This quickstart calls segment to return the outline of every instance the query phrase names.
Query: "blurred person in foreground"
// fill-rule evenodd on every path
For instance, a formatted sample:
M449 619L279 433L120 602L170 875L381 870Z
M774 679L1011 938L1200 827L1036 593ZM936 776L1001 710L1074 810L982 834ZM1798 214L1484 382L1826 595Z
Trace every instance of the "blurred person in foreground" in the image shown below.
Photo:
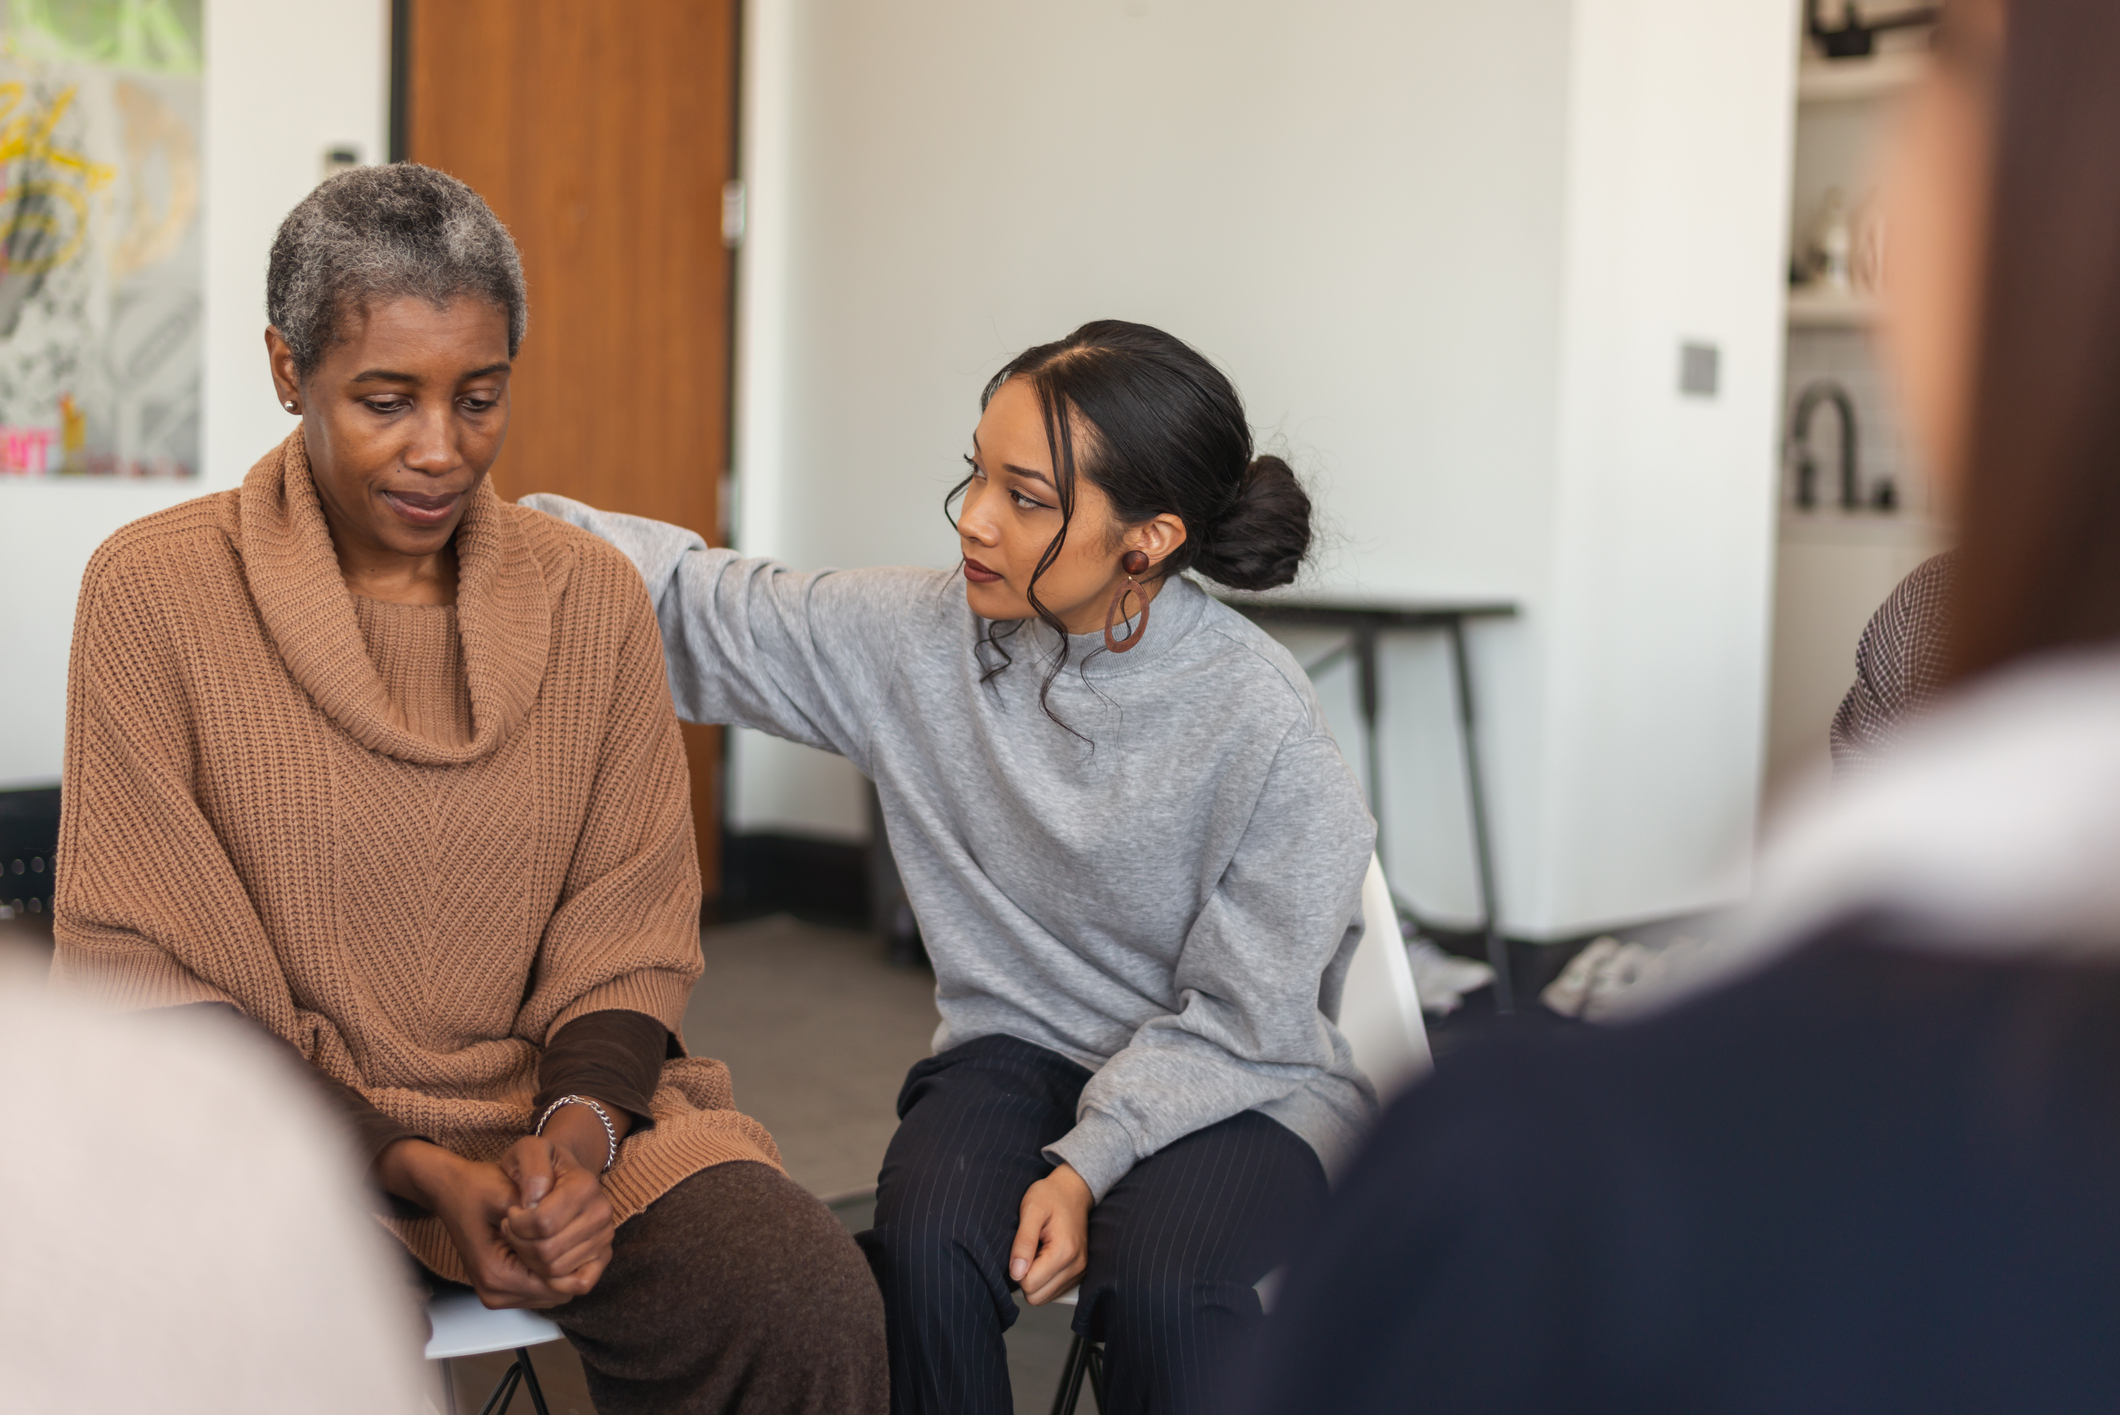
M349 1124L374 1183L396 1201L391 1228L433 1280L470 1285L489 1307L545 1308L579 1353L599 1411L838 1415L885 1408L883 1306L854 1243L826 1208L786 1176L766 1130L736 1110L726 1067L688 1052L677 1029L703 965L689 782L653 611L631 562L596 538L501 500L488 476L504 444L528 306L515 244L479 195L444 173L403 163L346 171L315 188L280 225L267 270L266 372L295 428L235 487L125 526L99 549L83 579L70 675L53 980L124 1008L206 1007L238 1013L299 1056ZM241 1124L202 1096L191 1122L214 1134ZM152 1152L144 1153L138 1202L155 1202Z
M142 1024L78 1010L47 994L31 962L0 946L0 1084L27 1103L0 1175L0 1210L16 1218L0 1289L0 1407L15 1415L135 1411L171 1415L415 1415L431 1407L410 1283L364 1206L345 1142L281 1058L237 1026L195 1008Z
M1743 958L1689 999L1628 1027L1465 1057L1397 1105L1337 1196L1333 1216L1289 1276L1258 1361L1230 1408L1246 1412L1553 1411L2109 1410L2120 1403L2120 526L2120 42L2120 7L2107 0L2017 0L1951 9L1932 74L1909 103L1887 185L1895 244L1887 350L1929 460L1947 477L1961 531L1951 632L1952 692L1864 779L1790 823L1766 858Z

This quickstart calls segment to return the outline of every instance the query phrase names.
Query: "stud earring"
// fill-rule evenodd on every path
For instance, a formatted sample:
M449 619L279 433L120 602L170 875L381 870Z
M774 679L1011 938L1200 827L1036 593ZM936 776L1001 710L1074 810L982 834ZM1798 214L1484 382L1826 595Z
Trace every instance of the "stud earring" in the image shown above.
M296 411L296 406L295 402L288 400L283 403L284 408L291 412Z
M1113 653L1125 653L1140 642L1148 623L1149 601L1135 577L1147 570L1149 562L1147 556L1139 550L1131 550L1122 557L1120 564L1127 577L1126 583L1117 588L1108 608L1104 637L1106 647ZM1138 619L1128 636L1121 641L1114 636L1113 629L1120 619L1134 617L1123 612L1124 603L1130 596L1139 600Z

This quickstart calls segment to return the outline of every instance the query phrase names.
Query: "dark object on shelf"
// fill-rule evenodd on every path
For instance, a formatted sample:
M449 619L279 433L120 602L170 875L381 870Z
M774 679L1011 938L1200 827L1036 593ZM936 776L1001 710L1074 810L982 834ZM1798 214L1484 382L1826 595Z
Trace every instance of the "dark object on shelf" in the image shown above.
M1817 506L1817 460L1809 441L1811 421L1821 403L1831 402L1839 412L1841 437L1840 504L1845 511L1862 509L1857 449L1858 429L1853 400L1842 384L1830 379L1818 379L1804 387L1791 418L1790 448L1796 462L1795 506L1808 510Z
M1868 57L1875 54L1876 35L1892 30L1929 26L1938 23L1943 13L1940 6L1926 5L1904 10L1875 19L1864 19L1855 0L1847 0L1841 27L1829 30L1821 20L1819 0L1806 0L1806 30L1827 58L1836 60Z
M0 904L17 914L47 915L51 912L54 886L54 859L59 833L60 793L57 788L30 790L0 791Z
M1891 478L1880 478L1871 495L1871 504L1876 511L1888 513L1896 510L1898 506L1898 495L1895 484Z
M1342 656L1353 655L1366 750L1369 805L1377 824L1377 855L1384 856L1384 820L1378 726L1380 699L1377 651L1378 635L1387 630L1444 632L1450 640L1474 857L1478 872L1482 910L1480 932L1489 964L1495 971L1494 995L1497 1012L1508 1016L1515 1007L1509 958L1499 930L1497 894L1482 770L1477 738L1473 685L1465 646L1467 621L1480 618L1510 618L1518 612L1512 602L1442 603L1329 602L1230 594L1224 601L1253 620L1349 631L1347 643L1302 667L1313 676ZM1399 907L1420 922L1416 913L1399 900Z

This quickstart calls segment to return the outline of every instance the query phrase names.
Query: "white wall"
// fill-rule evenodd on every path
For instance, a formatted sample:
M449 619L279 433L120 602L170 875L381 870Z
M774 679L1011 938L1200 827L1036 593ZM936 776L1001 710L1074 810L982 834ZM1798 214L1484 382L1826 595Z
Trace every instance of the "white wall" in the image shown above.
M1524 510L1542 503L1551 471L1567 5L1561 0L1497 0L1478 6L1204 0L990 5L944 0L879 7L856 0L759 0L751 6L747 173L754 224L742 255L747 340L739 454L742 546L804 564L954 563L953 539L941 513L988 374L1020 349L1107 314L1158 323L1191 340L1233 373L1266 440L1288 451L1324 495L1329 580L1405 594L1508 593L1537 576L1545 554ZM788 770L795 748L757 752L755 738L739 745L732 799L738 828L861 828L859 816L819 819L828 767ZM1515 525L1529 533L1475 542L1457 532L1462 524Z
M1727 904L1746 890L1763 746L1770 612L1793 63L1793 4L1779 0L1580 0L1571 77L1566 301L1548 686L1537 792L1535 869L1529 896L1517 896L1530 928L1558 931ZM1679 345L1690 338L1720 348L1722 392L1712 400L1677 393Z
M387 136L388 6L385 0L207 0L205 118L206 360L202 474L195 482L7 482L0 485L0 593L6 621L7 662L0 670L0 788L56 784L61 766L65 680L73 610L82 571L97 545L120 525L183 499L236 485L252 462L287 433L290 423L273 398L262 351L264 273L271 237L281 217L315 184L326 147L352 143L370 160L381 160Z
M1515 597L1525 616L1475 636L1508 926L1535 936L1723 903L1741 892L1756 804L1767 627L1793 0L1323 0L1299 7L1267 0L901 0L751 0L746 165L753 223L742 257L739 544L805 565L954 562L941 511L987 374L1021 348L1103 315L1155 322L1191 340L1232 372L1263 434L1311 476L1330 533L1311 589L1409 597ZM1386 655L1388 868L1404 894L1446 916L1469 916L1475 901L1441 645L1408 638ZM859 834L859 786L842 762L744 736L731 782L736 827ZM1682 338L1721 347L1723 392L1715 401L1681 400L1675 385ZM1348 684L1320 682L1332 716L1352 729Z

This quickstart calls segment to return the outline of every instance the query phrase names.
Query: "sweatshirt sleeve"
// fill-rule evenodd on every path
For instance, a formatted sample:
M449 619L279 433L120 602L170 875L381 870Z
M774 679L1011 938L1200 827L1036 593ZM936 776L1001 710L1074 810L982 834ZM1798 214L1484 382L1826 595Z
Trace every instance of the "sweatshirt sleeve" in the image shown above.
M1135 1164L1181 1137L1242 1112L1283 1099L1334 1068L1339 1041L1321 1007L1336 1001L1339 974L1326 978L1360 924L1359 893L1374 845L1374 826L1335 743L1304 724L1279 749L1234 856L1190 929L1175 966L1178 1011L1153 1017L1096 1073L1081 1093L1075 1128L1045 1150L1047 1158L1072 1164L1098 1200Z
M671 692L681 719L694 722L738 724L846 756L868 772L869 713L887 688L896 648L923 596L935 593L935 572L909 569L797 572L771 559L743 559L735 551L709 548L696 533L651 520L599 511L555 494L522 497L522 505L554 516L611 542L634 562L649 590L663 634Z
M568 1022L603 1010L643 1013L674 1035L703 964L699 941L701 891L685 752L665 682L658 629L639 583L616 567L593 577L579 567L567 593L617 600L594 608L620 617L602 733L584 814L556 907L540 941L532 983L517 1020L517 1033L541 1047L549 1047Z

